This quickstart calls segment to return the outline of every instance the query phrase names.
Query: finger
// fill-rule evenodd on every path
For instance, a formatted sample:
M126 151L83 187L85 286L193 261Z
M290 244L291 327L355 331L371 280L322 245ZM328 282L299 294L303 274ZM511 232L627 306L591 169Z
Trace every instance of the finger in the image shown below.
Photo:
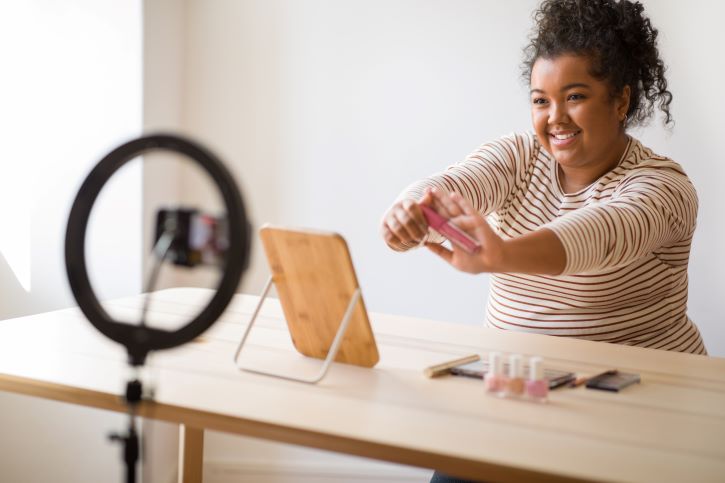
M395 250L399 251L405 248L405 246L401 240L390 230L386 223L382 223L381 233L382 237L387 245L391 248Z
M424 196L419 200L418 204L421 205L431 206L433 202L433 195L431 191L431 188L426 188L425 191Z
M425 246L432 252L437 255L448 263L452 265L453 252L439 244L433 243L426 243Z
M394 234L404 242L419 242L423 237L425 233L402 206L397 206L393 211L386 221L389 227Z
M437 198L439 202L443 205L449 219L459 215L463 213L463 211L456 199L464 199L457 193L441 193L441 196Z
M392 235L394 237L403 242L409 241L410 237L409 235L400 222L392 212L386 218L384 222L385 227Z
M461 213L465 213L467 215L478 215L478 213L473 207L470 202L458 193L452 193L450 197L452 203L456 204Z
M428 230L428 224L419 206L419 204L411 200L403 200L403 207L407 213L417 225L421 233L426 234Z
M444 199L449 195L444 191L434 186L431 190L432 198L432 206L435 211L442 216L448 219L452 218L453 216L449 211L445 203L444 204Z
M486 219L478 213L474 211L473 214L467 214L459 216L451 220L456 226L477 238L482 242L495 232Z
M450 220L457 226L457 227L469 233L475 230L479 225L481 221L481 217L478 215L460 215Z
M396 212L396 215L402 226L406 231L411 240L418 242L424 237L427 232L427 225L426 225L422 214L417 206L408 205L407 208L401 206Z

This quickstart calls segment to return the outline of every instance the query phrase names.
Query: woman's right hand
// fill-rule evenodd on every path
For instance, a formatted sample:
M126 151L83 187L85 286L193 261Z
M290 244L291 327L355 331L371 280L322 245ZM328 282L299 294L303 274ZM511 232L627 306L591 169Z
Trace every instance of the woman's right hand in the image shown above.
M409 199L405 199L394 204L385 214L381 222L381 233L384 240L389 247L397 251L404 251L420 245L428 233L428 225L421 209L419 205L423 204L429 206L433 203L432 194L427 190L425 195L419 202Z

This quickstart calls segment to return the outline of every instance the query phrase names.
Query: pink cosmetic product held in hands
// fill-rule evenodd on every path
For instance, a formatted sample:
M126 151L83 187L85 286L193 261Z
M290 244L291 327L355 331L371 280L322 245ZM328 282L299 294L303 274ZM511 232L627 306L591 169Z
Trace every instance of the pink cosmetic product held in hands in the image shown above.
M422 210L427 222L432 228L468 253L472 254L480 249L480 243L447 219L439 214L431 208L425 205L419 205Z

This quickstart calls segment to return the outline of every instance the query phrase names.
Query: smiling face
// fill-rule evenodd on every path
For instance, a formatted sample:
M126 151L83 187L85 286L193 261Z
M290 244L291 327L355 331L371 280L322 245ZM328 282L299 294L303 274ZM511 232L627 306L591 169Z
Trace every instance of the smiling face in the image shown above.
M609 84L592 76L590 60L586 56L562 55L551 59L538 58L534 64L531 74L531 104L533 125L538 138L544 149L552 155L559 164L563 178L562 183L574 188L580 188L592 183L603 174L615 167L627 145L627 138L622 124L629 104L629 87L625 86L622 93L612 97Z

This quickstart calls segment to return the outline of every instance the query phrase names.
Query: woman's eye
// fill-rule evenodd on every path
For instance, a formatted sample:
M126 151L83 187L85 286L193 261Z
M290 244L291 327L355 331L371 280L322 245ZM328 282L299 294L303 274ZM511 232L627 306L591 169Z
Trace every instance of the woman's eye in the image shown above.
M584 99L584 96L580 94L571 94L568 96L568 100L572 100L575 101Z
M542 98L536 98L532 99L532 104L537 105L541 105L546 103L546 99Z

